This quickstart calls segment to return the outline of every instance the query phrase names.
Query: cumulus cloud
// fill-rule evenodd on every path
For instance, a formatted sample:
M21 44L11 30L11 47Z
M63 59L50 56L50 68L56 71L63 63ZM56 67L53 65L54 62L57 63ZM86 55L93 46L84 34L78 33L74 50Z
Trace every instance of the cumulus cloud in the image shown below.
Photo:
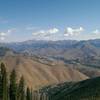
M64 36L74 36L78 35L82 32L84 31L83 27L75 28L76 29L69 27L68 27L65 29Z
M60 31L56 28L52 28L54 29L50 29L46 32L49 33L50 33L50 34L59 32Z
M59 29L55 28L51 28L53 29L44 30L40 30L32 33L33 36L45 36L43 37L49 36L58 32L59 32Z
M0 40L4 40L7 35L5 32L0 32Z
M13 29L9 29L5 32L0 32L0 40L5 40L5 39L8 35L16 30L14 27Z
M95 34L100 34L100 31L97 29L92 32Z
M2 32L1 31L0 36L6 36L6 33Z

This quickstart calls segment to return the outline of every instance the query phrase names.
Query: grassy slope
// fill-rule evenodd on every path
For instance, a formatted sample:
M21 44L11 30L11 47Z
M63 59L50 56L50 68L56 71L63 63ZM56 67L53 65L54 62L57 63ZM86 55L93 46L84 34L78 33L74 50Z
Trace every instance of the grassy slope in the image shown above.
M18 77L18 78L22 75L24 76L26 83L29 86L34 88L32 89L37 89L43 86L49 85L52 84L61 83L67 81L77 81L84 80L88 78L89 77L80 72L74 69L66 67L62 64L50 65L51 63L50 61L50 64L44 64L43 61L41 60L36 60L34 59L36 58L32 57L33 58L19 55L16 55L12 56L5 56L0 60L6 64L7 70L9 73L14 67L17 73ZM42 61L42 63L40 62L41 61Z

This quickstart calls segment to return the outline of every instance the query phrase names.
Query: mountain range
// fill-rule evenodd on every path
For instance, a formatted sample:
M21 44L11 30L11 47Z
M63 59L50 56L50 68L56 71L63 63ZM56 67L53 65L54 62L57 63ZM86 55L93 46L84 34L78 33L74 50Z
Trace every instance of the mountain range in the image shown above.
M100 41L98 38L97 40L93 40L81 41L70 40L54 41L33 41L35 40L26 41L18 43L15 43L1 44L2 47L2 45L14 50L14 51L26 54L26 55L28 54L30 56L34 55L41 56L49 58L58 59L59 61L59 59L64 61L64 59L66 63L67 61L67 60L80 62L85 64L89 64L90 63L92 65L99 66L100 50ZM91 61L92 59L92 63Z
M31 40L22 42L12 43L0 43L0 61L5 63L8 70L8 75L13 68L17 70L16 71L18 75L18 80L20 76L23 75L26 81L26 84L35 89L37 89L44 86L56 84L66 82L75 82L83 80L100 76L100 42L99 38L94 40L78 41L74 40L70 40L54 41L39 41Z

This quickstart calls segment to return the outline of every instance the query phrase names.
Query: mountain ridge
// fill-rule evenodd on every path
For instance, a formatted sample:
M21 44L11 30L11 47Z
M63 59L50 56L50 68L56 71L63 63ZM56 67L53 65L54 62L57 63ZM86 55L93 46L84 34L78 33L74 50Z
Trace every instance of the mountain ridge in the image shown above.
M26 43L27 41L23 43L5 44L6 45L0 44L1 49L2 47L6 49L4 50L3 48L0 53L4 55L0 57L0 61L4 62L6 65L9 73L13 68L15 68L19 76L18 76L19 78L22 74L25 78L26 82L29 86L32 86L33 84L33 88L38 89L36 88L51 84L59 83L67 81L77 81L84 80L88 78L92 78L95 77L100 76L100 40L90 40L86 41L43 41L33 41Z

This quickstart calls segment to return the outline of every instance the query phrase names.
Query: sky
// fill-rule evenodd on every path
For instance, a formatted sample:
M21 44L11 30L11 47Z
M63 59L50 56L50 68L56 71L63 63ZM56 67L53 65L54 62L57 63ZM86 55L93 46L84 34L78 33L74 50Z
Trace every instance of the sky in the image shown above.
M68 39L75 40L84 40L100 38L100 0L0 0L0 42L16 42L28 40L34 39L32 40L70 40Z

